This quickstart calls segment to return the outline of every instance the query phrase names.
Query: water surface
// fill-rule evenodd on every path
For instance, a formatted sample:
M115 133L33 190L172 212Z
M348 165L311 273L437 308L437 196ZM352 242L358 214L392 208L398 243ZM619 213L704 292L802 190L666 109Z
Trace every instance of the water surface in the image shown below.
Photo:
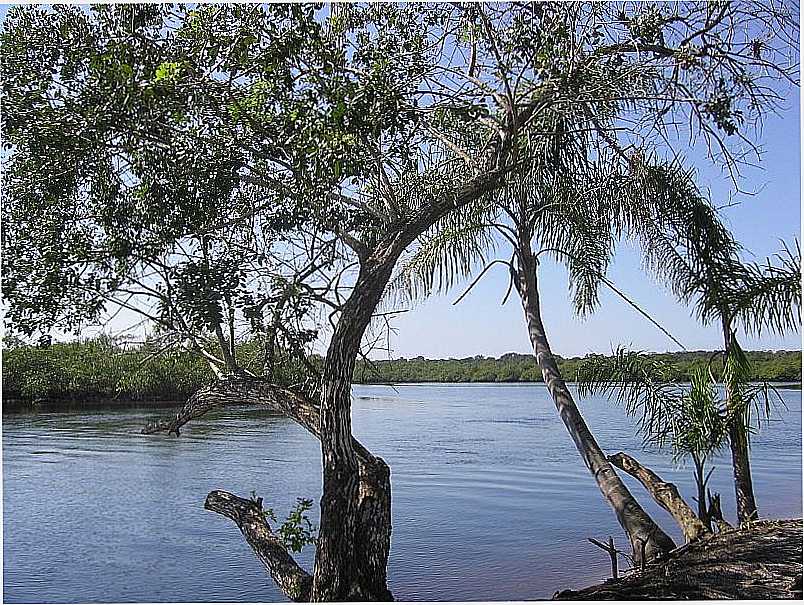
M224 489L247 497L253 489L282 517L299 496L314 499L316 517L321 478L318 443L294 423L251 407L220 411L185 426L181 438L137 434L147 420L168 410L131 409L3 415L3 597L5 602L285 601L230 520L203 510L204 497L211 489ZM613 535L623 548L626 541L574 448L543 385L430 385L356 386L353 417L355 435L392 467L393 531L388 583L398 600L505 600L549 598L557 590L595 582L608 575L608 557L585 540ZM801 391L782 390L785 405L752 441L754 479L761 515L768 517L801 516ZM597 397L580 404L589 424L606 451L627 451L679 486L688 499L694 494L691 468L674 468L666 454L642 451L632 423L617 407ZM711 488L722 493L724 514L733 520L734 510L727 456L716 457ZM650 501L640 486L627 477L629 486L653 516L677 539L681 538L669 516ZM314 555L309 547L298 559L309 569Z

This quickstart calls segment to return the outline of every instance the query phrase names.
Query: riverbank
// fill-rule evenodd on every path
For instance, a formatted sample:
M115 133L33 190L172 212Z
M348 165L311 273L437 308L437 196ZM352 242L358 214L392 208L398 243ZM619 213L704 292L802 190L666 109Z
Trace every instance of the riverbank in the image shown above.
M185 403L192 393L165 393L158 396L132 396L128 394L110 396L105 392L83 394L79 397L53 397L34 399L20 398L18 393L10 394L2 393L2 413L26 413L34 411L51 412L62 412L110 409L162 408L167 409L175 408ZM457 387L489 385L526 387L531 386L544 386L544 382L486 383L401 382L392 384L362 383L355 382L354 386L386 386L392 388L396 386L452 386ZM776 389L801 390L801 383L769 383ZM376 399L377 397L358 396L358 399ZM575 387L574 383L569 382L569 387Z
M6 345L2 352L2 394L5 401L17 400L45 405L49 402L73 402L73 408L111 402L115 405L129 405L125 402L183 401L199 389L214 381L215 377L206 363L196 355L184 350L163 350L148 344L130 348L101 338L82 342L54 343L43 348L22 344ZM461 359L427 359L421 358L358 362L354 374L354 384L475 383L541 383L543 378L531 355L510 353L497 358L478 356ZM801 388L801 353L797 351L750 351L747 355L751 363L751 379L786 388ZM650 356L669 365L667 381L685 383L695 369L709 364L717 380L720 370L717 355L707 351L677 353L657 353ZM237 358L244 368L258 375L262 374L260 349L255 343L244 343L237 349ZM298 366L276 367L271 380L284 385L301 382L309 376L307 370ZM586 358L558 358L559 368L566 379L571 382ZM324 362L319 355L312 355L309 362L319 367Z
M654 599L671 600L740 599L802 599L802 519L762 520L745 527L715 535L706 540L680 547L661 560L651 564L642 573L634 572L622 578L579 590L566 590L556 593L554 600L637 600Z

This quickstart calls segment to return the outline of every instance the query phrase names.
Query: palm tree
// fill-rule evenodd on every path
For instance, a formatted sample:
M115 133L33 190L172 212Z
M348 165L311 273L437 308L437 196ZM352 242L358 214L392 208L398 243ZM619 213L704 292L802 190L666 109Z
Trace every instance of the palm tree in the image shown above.
M586 152L588 142L578 138L531 153L528 157L545 158L540 165L538 160L508 180L507 186L492 196L449 215L426 235L397 280L397 287L412 296L447 290L483 262L485 266L469 287L467 293L487 270L498 263L508 267L510 279L506 300L513 287L519 295L536 361L562 420L584 462L630 540L636 559L650 558L675 547L671 538L651 519L624 485L589 429L556 364L542 318L538 286L538 268L541 257L547 255L564 264L568 270L574 308L581 315L589 312L597 306L599 286L615 287L604 275L619 236L627 233L644 241L652 232L641 224L646 218L667 220L688 219L691 212L708 218L703 228L721 229L710 208L677 165L660 162L651 167L638 157L625 166L600 149L596 150L593 159ZM510 260L490 259L490 252L506 241L513 248ZM663 186L658 190L644 187L645 174Z
M691 373L689 387L678 383L676 370L667 362L645 354L619 347L612 356L589 355L579 367L576 376L581 395L603 394L623 406L626 414L637 418L638 428L644 443L663 448L669 446L673 454L673 461L677 463L689 458L693 462L697 496L698 516L711 532L712 506L707 504L707 483L713 469L705 470L709 457L720 450L728 442L729 427L741 421L748 422L748 417L731 418L725 402L720 396L712 365L714 358L710 358L709 368L695 367ZM769 414L773 391L767 384L755 385L744 384L741 393L744 406ZM746 377L750 371L745 354L737 347L733 359L735 370ZM751 431L751 426L745 425L745 432Z
M697 240L685 237L683 229L656 230L647 241L646 252L648 263L670 286L681 302L694 305L696 314L704 324L718 323L722 330L725 399L730 421L728 430L732 461L738 517L740 524L759 517L750 469L749 448L752 402L746 395L751 368L737 341L736 330L741 327L747 334L757 336L767 332L780 334L797 329L800 324L801 286L801 248L796 240L794 250L783 242L781 251L775 255L776 265L769 259L763 264L741 262L741 246L729 237L714 243L703 238Z
M794 253L783 243L783 251L776 255L780 265L773 265L769 259L766 265L752 264L736 265L737 279L725 279L725 288L721 288L722 303L720 307L712 307L719 316L723 331L724 343L724 383L730 419L729 430L738 518L740 524L759 517L751 478L749 451L749 431L745 428L750 426L751 397L747 395L750 367L738 343L734 327L737 323L748 333L758 335L765 331L780 333L795 330L800 324L801 288L801 268L800 247L796 241Z

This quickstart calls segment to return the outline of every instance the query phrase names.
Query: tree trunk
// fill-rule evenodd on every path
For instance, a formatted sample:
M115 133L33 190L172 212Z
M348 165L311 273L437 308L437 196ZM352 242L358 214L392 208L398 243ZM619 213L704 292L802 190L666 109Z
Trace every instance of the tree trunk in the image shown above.
M729 427L730 444L735 484L735 490L738 520L741 524L759 518L753 490L747 439L744 428L733 425Z
M693 455L694 471L694 476L696 484L697 492L698 518L706 525L710 532L712 528L711 519L707 502L707 495L706 488L707 478L705 474L705 461L698 458L697 456Z
M390 277L397 255L379 253L363 260L358 278L351 295L345 304L329 346L324 364L321 398L319 431L323 464L323 492L321 500L321 519L317 544L312 596L313 601L370 600L387 600L390 596L386 583L387 548L382 554L383 547L390 543L390 498L389 479L382 470L364 476L369 479L361 490L360 473L353 445L351 426L351 385L355 362L363 336ZM362 548L369 545L380 550L366 551Z
M711 532L681 496L675 484L663 481L658 475L627 454L621 452L607 458L611 463L640 481L656 502L671 514L681 528L687 542L694 541ZM706 511L705 492L703 498L703 506Z
M729 425L729 441L732 457L732 461L738 522L741 524L749 521L758 519L758 512L753 489L749 454L747 430L743 421L744 415L743 411L734 409L734 402L732 394L732 385L724 384L725 391L726 405L731 421ZM729 319L725 315L722 322L724 341L724 365L732 350L734 342L734 336Z
M650 517L642 508L618 476L592 435L560 373L549 344L542 321L536 277L536 260L530 247L530 237L520 237L518 254L521 263L515 282L523 308L530 338L538 365L561 418L574 442L577 449L607 502L613 508L619 523L628 536L637 564L641 563L643 551L646 559L652 559L675 548L674 542Z
M355 537L355 581L347 598L366 600L394 600L386 585L386 569L390 546L391 524L391 493L389 468L381 458L374 456L351 435L351 448L357 461L359 486L356 505L358 525ZM145 434L164 432L179 434L182 426L216 408L229 405L256 404L290 417L320 440L320 410L317 402L296 391L256 379L229 378L199 390L169 419L150 423L141 431ZM292 600L303 601L312 599L312 576L300 568L273 534L265 519L259 513L262 503L241 498L225 492L213 491L207 498L205 508L226 516L236 523L257 556L266 567L281 590Z
M374 463L369 465L360 463L360 482L358 512L358 524L355 537L355 546L357 557L358 580L361 587L361 594L374 600L393 601L393 596L387 585L387 566L390 549L392 527L391 522L391 497L390 470L387 464L380 458L374 458Z

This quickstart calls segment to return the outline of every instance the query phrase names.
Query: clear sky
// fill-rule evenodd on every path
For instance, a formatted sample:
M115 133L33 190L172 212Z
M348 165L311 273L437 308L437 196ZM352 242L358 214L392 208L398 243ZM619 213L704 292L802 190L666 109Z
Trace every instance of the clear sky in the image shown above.
M499 305L508 282L505 267L494 267L458 306L451 305L464 289L459 286L447 296L434 296L398 317L393 323L398 332L391 339L392 357L464 357L476 355L498 356L507 352L529 352L530 347L518 298L513 294L504 307ZM735 235L755 260L760 261L780 248L780 238L790 243L801 234L801 180L800 97L797 89L790 92L786 109L778 116L768 118L758 138L765 150L759 168L744 170L740 188L755 195L738 194L733 198L738 204L723 211ZM574 316L569 300L566 275L562 268L545 261L540 272L540 287L544 320L554 352L564 356L582 355L588 352L607 353L620 344L643 350L658 351L679 350L677 346L634 310L608 291L601 291L601 305L593 315L582 321ZM718 349L722 338L716 326L701 326L688 309L678 304L667 289L642 271L638 252L631 246L623 245L608 273L612 281L634 299L689 349ZM709 163L698 160L700 186L710 189L713 200L728 200L734 189L733 183ZM792 334L784 337L740 338L744 347L764 349L801 349L800 334ZM4 18L8 6L0 4L0 21Z

